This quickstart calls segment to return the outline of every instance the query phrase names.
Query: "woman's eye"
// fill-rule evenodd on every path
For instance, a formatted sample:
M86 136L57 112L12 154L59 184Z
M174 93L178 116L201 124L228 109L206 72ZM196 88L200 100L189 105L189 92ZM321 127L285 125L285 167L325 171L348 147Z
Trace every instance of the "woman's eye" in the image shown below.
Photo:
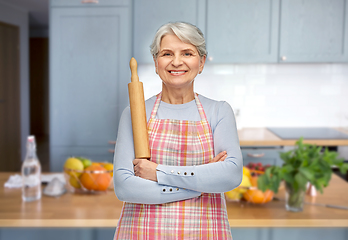
M170 56L172 54L168 53L163 53L163 56Z
M186 52L188 53L184 53L184 56L192 56L192 53Z

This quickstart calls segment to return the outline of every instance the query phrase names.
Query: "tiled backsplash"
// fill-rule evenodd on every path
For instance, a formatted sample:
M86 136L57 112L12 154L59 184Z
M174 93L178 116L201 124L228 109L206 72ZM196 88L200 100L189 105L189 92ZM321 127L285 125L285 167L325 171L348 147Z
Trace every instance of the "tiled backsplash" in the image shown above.
M195 92L216 100L224 100L230 103L235 112L240 114L237 118L238 128L247 127L266 127L270 126L295 127L348 127L348 64L250 64L216 65L210 63L205 66L203 73L195 79ZM161 91L161 83L159 77L155 74L154 65L140 65L138 69L139 79L144 83L145 99Z

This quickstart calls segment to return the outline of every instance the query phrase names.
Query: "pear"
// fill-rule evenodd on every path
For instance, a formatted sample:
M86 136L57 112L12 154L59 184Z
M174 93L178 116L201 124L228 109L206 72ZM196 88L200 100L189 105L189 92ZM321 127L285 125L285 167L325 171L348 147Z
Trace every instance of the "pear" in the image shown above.
M89 167L92 163L93 162L89 159L82 157L75 157L77 158L83 163L84 167L85 168Z

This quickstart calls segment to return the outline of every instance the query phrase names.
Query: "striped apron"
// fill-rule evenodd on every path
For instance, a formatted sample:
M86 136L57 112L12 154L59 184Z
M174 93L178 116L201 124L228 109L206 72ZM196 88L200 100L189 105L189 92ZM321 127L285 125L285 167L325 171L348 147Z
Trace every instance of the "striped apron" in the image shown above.
M137 239L145 240L164 239L232 239L230 228L227 216L226 205L223 193L203 193L201 196L186 200L161 204L137 204L125 202L122 211L120 219L116 230L114 239L126 239L124 240ZM196 93L195 99L201 119L201 121L173 120L174 119L157 119L155 118L161 99L161 92L157 98L148 123L148 129L151 154L151 161L159 164L177 166L191 166L195 165L208 164L210 160L214 158L214 152L213 137L211 129L202 106Z

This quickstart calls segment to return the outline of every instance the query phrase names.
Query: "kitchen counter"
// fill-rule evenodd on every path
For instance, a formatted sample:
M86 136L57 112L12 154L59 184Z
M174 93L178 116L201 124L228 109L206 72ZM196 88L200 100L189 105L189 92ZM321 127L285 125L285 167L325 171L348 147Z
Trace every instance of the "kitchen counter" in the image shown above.
M267 129L265 128L244 128L238 131L239 140L241 146L294 146L296 141L297 140L284 140L280 138ZM316 139L314 140L304 140L305 143L315 144L319 146L348 146L348 139ZM344 133L348 134L348 130L343 128L333 128Z
M121 211L123 203L117 199L113 191L108 191L107 193L91 195L84 195L68 193L56 198L43 195L41 200L34 202L24 203L21 199L21 190L4 188L4 183L11 174L9 173L0 173L0 227L83 227L95 227L99 228L104 227L115 227L118 221ZM284 201L273 201L263 205L255 205L243 202L227 202L227 206L229 221L231 227L302 227L348 227L348 210L336 209L310 205L306 204L303 212L295 213L285 211ZM312 202L339 205L348 207L348 183L344 181L335 175L332 175L332 179L328 187L324 189L324 194L313 197L306 196L308 202ZM281 189L276 197L283 199L285 190Z

